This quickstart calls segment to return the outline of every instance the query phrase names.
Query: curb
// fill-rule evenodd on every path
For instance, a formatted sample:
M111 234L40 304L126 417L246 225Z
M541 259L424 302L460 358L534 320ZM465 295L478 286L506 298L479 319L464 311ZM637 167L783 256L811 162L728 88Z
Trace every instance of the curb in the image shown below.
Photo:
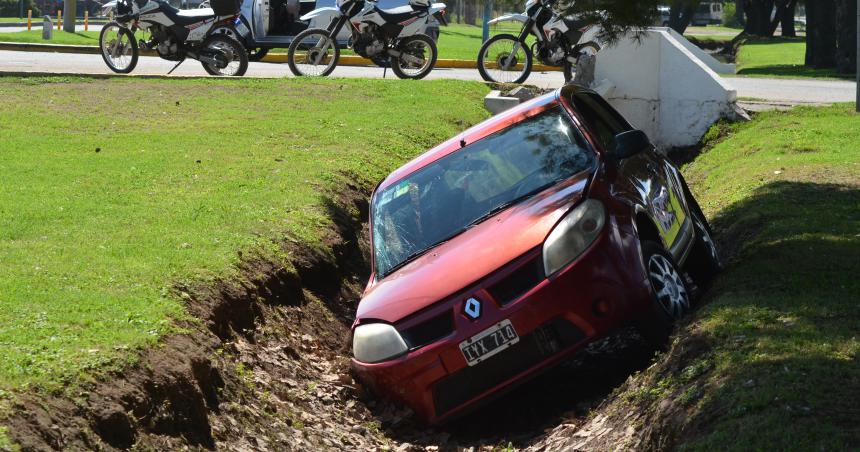
M100 54L99 48L95 46L29 43L0 42L0 50L11 51L38 52L70 53L87 54ZM476 61L451 59L438 59L435 68L454 69L477 69ZM359 56L351 55L341 55L339 63L346 66L377 66L372 61ZM269 63L287 63L287 54L271 54L265 56L261 61ZM531 70L540 72L559 71L562 68L535 64ZM157 56L157 52L141 50L141 56Z

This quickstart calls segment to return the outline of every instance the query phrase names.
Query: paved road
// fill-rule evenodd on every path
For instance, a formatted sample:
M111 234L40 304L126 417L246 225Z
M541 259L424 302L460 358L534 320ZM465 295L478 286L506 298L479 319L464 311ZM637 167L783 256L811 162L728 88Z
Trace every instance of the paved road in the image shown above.
M753 98L776 103L819 103L850 102L855 100L855 84L847 81L831 81L730 77L725 80L737 89L739 98ZM66 54L0 51L0 71L44 72L94 74L111 74L99 55ZM134 74L164 75L172 68L174 64L154 57L141 57ZM282 77L291 75L286 64L251 63L247 76L260 77ZM340 66L333 72L333 76L379 78L383 77L383 69L373 67L350 67ZM432 79L443 78L469 80L481 80L475 69L436 69L427 78ZM564 78L560 72L533 73L527 82L538 86L550 88L561 86ZM188 60L173 73L177 75L206 75L199 62ZM387 77L395 78L389 70Z

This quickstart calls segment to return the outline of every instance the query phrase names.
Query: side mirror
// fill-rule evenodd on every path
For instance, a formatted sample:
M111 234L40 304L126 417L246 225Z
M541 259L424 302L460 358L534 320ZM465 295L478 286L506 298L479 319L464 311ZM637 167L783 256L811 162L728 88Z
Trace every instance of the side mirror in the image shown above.
M615 147L610 154L611 158L615 160L622 160L637 154L648 148L653 147L646 134L640 130L631 130L617 134L614 138Z

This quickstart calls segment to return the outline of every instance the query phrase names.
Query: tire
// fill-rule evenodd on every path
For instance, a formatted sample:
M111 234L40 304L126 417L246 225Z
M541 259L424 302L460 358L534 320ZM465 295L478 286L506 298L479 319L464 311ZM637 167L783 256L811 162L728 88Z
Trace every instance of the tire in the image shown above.
M244 75L248 67L248 56L244 46L233 38L223 34L210 35L203 43L203 48L216 49L226 53L228 60L228 67L220 68L205 62L201 62L203 67L209 75L224 76L240 76Z
M531 50L525 43L520 42L516 36L509 34L499 34L487 40L480 48L477 63L478 69L481 76L485 81L499 83L513 83L518 84L522 83L527 79L531 72L533 63L533 58ZM522 62L515 58L514 63L523 65L521 72L495 70L499 63L503 63L506 56L503 49L508 45L502 43L506 41L512 43L519 43L519 50L522 50L524 54ZM486 61L488 52L494 53L497 55L490 58L490 61ZM509 73L514 78L510 80L503 76ZM498 52L493 50L493 45L501 47ZM508 52L506 57L510 57L510 52ZM496 71L495 75L489 71Z
M658 243L648 240L641 242L642 255L647 277L650 284L651 300L651 305L646 314L639 322L638 329L643 338L654 346L660 348L664 346L676 323L690 308L690 292L683 275L669 253Z
M323 29L307 29L296 36L293 40L289 48L288 57L288 64L291 71L295 76L328 76L336 68L339 58L339 48L335 40L331 38L329 32ZM328 41L322 50L326 52L324 59L329 58L328 64L317 73L314 73L313 68L317 68L320 64L305 64L303 61L312 56L311 51L304 55L301 55L302 47L310 47L302 43L315 35L319 36L320 41L324 37ZM329 57L327 55L329 49L332 49L333 55ZM318 42L312 46L319 46Z
M417 52L419 46L423 47L424 52L429 51L430 53L429 58L425 53L424 58L424 64L419 68L413 72L412 67L404 70L403 66L410 63L402 60L402 57L391 57L390 62L392 70L399 79L412 79L417 80L423 78L431 72L435 66L437 59L438 51L435 43L429 36L422 34L417 34L400 40L398 44L398 50L408 55L412 55L407 49L412 49Z
M258 62L262 60L267 54L270 49L266 48L253 48L248 50L248 57L249 61L254 62Z
M132 72L138 62L139 52L138 44L131 30L114 21L104 26L101 31L99 37L99 42L100 52L104 61L113 72L125 74ZM116 30L117 36L113 41L108 41L110 30ZM114 49L110 47L113 42L122 45L123 49ZM123 37L129 42L123 44ZM127 62L123 57L128 56ZM130 52L130 56L125 54Z

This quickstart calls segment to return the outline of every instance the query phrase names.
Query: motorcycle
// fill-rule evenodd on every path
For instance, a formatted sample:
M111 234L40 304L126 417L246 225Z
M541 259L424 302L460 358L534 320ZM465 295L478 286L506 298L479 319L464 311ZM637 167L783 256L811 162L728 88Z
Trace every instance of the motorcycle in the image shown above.
M530 75L535 57L544 65L563 68L566 81L570 81L575 66L580 56L587 53L596 54L601 48L597 35L599 28L576 17L564 17L553 11L552 6L556 0L527 0L525 14L507 14L489 21L490 25L507 21L521 22L523 24L519 35L505 34L498 34L487 40L480 49L477 63L479 72L485 81L501 83L523 83ZM529 46L527 40L531 35L535 41Z
M241 76L246 72L248 65L248 55L242 44L235 39L235 26L239 16L240 0L212 0L210 8L183 10L176 9L163 0L118 0L114 5L105 7L115 14L114 20L103 27L99 39L101 54L108 67L116 73L130 73L136 66L141 48L147 50L155 50L160 57L166 60L178 62L169 74L188 58L200 61L207 73L215 75ZM148 40L136 40L135 33L139 30L150 35Z
M308 29L298 34L289 47L288 64L293 74L299 76L327 76L336 68L341 53L336 38L344 25L349 25L352 34L346 46L361 56L371 60L380 67L390 67L398 78L421 79L431 72L436 63L438 51L434 40L422 32L433 17L444 24L445 3L431 3L427 0L411 0L408 5L388 10L379 8L375 0L337 0L337 8L319 8L301 17L301 20L311 21L323 17L330 21L327 29L316 28Z

